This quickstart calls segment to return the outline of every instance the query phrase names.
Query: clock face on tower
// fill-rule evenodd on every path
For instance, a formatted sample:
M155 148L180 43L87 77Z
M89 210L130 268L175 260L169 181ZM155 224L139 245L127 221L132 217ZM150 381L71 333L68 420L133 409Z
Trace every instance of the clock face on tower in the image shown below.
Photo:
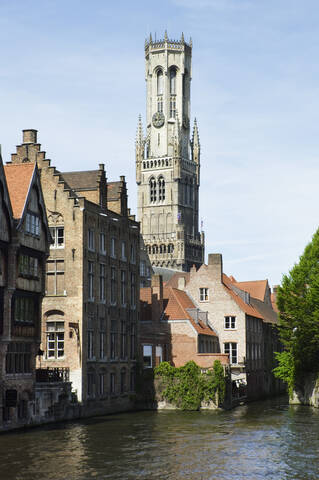
M157 128L159 128L163 126L165 121L165 117L163 113L161 112L155 112L152 117L153 126Z

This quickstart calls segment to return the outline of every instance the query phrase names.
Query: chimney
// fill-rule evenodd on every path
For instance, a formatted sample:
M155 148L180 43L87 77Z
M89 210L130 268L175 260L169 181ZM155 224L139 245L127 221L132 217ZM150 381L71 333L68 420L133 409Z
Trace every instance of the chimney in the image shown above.
M37 142L37 130L33 129L26 129L24 130L23 131L23 144L36 144Z
M208 257L208 268L210 272L216 280L222 282L223 267L222 260L222 255L220 254L209 254Z
M180 290L184 290L186 285L185 277L183 276L182 276L178 278L178 283L177 288Z
M99 170L104 171L104 167L105 167L103 163L100 163L99 166Z
M157 295L157 299L159 300L163 300L163 280L161 275L153 275L151 280L152 294L153 294Z

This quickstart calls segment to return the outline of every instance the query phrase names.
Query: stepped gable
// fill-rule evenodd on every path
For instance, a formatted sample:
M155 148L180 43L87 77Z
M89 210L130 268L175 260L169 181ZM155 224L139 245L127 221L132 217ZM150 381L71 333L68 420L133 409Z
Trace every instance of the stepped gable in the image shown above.
M115 181L111 182L107 182L107 190L108 200L111 201L119 200L122 192L122 186L123 182L121 181Z
M31 182L33 177L34 173L36 167L34 163L28 163L24 164L14 165L9 164L4 166L4 170L5 174L14 218L19 219L22 217Z

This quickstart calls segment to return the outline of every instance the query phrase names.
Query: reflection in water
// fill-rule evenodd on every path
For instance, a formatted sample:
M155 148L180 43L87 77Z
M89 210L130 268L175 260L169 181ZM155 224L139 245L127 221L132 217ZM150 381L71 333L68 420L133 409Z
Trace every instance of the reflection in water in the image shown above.
M57 480L117 479L126 480L142 479L147 480L222 480L243 479L310 480L318 478L319 464L319 411L308 407L290 407L282 399L260 402L241 407L229 412L145 412L116 415L91 419L77 423L69 423L0 436L1 479L12 480L36 480L40 479Z

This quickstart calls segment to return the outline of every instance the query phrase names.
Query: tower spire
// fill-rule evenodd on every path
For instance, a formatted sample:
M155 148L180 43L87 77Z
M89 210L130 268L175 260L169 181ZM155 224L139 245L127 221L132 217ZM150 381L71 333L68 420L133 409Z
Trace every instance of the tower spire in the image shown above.
M197 176L197 182L199 186L200 176L200 146L200 141L198 127L196 117L194 120L194 124L191 143L191 150L192 158L193 162L197 164L196 168Z

